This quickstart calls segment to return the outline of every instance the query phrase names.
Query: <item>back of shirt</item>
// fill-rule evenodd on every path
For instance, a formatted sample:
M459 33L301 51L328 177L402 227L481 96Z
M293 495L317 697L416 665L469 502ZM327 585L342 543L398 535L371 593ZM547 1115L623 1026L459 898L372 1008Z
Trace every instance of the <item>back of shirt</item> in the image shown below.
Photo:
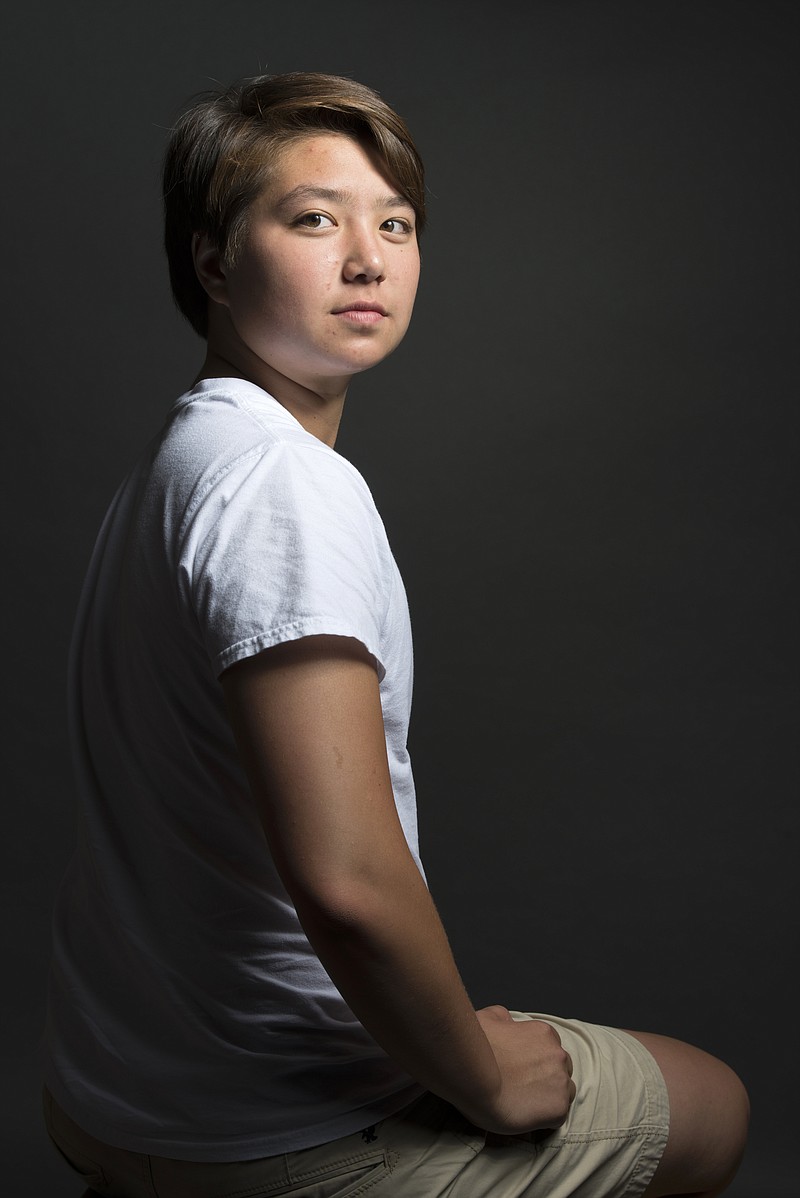
M77 618L70 670L71 728L79 796L79 843L58 898L45 1048L45 1081L63 1108L90 1133L122 1148L191 1160L235 1160L295 1150L348 1134L397 1110L420 1092L361 1028L314 955L272 862L226 718L218 678L227 666L278 643L320 633L356 637L377 662L394 796L411 851L419 862L413 781L406 745L412 686L411 636L404 590L370 493L354 467L305 431L282 406L251 383L208 379L178 401L165 428L118 493L98 538Z

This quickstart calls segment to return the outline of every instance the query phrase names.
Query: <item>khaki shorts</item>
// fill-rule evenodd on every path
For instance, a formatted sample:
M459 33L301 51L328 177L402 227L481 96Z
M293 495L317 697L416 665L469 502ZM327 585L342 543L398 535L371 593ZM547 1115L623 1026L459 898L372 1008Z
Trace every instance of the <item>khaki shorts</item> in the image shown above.
M195 1163L136 1153L108 1146L80 1130L45 1091L45 1112L48 1130L57 1148L92 1189L111 1198L361 1198L601 1198L634 1198L642 1193L652 1178L666 1144L670 1117L665 1083L653 1058L637 1040L621 1031L551 1016L514 1013L514 1019L540 1018L554 1025L573 1061L577 1094L567 1122L561 1129L515 1137L488 1136L471 1125L451 1106L429 1093L380 1124L331 1143L284 1155L233 1163Z

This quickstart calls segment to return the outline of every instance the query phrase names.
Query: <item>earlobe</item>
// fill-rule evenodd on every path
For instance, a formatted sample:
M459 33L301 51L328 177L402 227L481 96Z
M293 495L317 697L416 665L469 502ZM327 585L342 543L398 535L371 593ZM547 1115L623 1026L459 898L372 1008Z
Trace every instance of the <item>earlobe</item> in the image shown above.
M216 302L227 305L227 279L219 251L206 233L195 233L192 238L192 254L197 277L209 297Z

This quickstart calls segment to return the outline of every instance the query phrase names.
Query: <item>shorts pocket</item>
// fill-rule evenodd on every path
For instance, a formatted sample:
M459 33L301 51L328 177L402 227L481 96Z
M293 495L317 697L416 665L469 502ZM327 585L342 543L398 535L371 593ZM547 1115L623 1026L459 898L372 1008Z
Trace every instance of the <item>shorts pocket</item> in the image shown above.
M277 1191L265 1191L265 1198L281 1197L292 1198L355 1198L370 1191L392 1171L385 1152L374 1152L320 1164L317 1168L301 1169L288 1167L293 1179L284 1187Z
M357 1198L368 1193L393 1171L393 1154L375 1150L359 1151L360 1145L352 1145L349 1152L336 1143L288 1154L237 1162L188 1162L158 1157L150 1157L154 1190L161 1198Z

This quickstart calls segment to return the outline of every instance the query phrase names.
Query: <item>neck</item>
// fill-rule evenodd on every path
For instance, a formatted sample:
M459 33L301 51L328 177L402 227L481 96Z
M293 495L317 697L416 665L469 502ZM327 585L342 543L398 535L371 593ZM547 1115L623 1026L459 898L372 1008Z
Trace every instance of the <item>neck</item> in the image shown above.
M290 377L256 355L236 336L227 335L225 326L220 330L213 319L210 323L207 355L195 382L208 378L233 377L245 379L266 391L287 409L308 432L329 446L334 446L338 432L350 377L298 380Z
M241 365L209 349L202 367L194 381L196 383L204 379L230 377L244 379L255 384L268 393L286 408L308 432L332 448L335 444L343 411L346 388L326 394L296 382L265 363L260 363L257 371L243 369Z

